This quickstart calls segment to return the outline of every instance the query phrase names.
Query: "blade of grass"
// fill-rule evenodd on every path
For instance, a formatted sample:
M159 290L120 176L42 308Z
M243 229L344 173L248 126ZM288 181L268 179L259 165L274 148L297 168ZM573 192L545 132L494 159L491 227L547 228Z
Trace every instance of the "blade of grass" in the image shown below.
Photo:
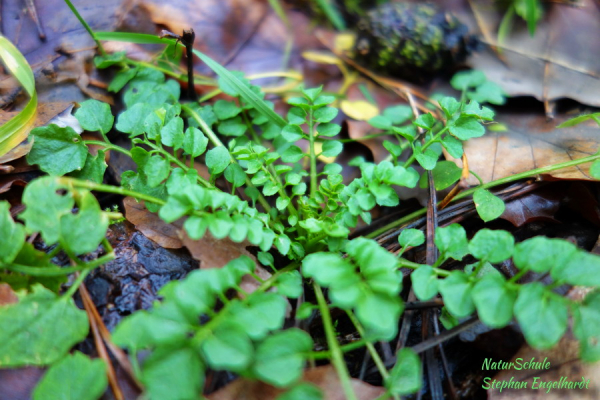
M536 13L538 9L538 0L526 0L526 17L528 29L531 36L534 36L536 29L537 17Z
M163 44L167 45L175 42L175 40L170 38L162 38L156 35L138 33L122 32L109 32L101 31L95 33L97 40L112 41L127 42L139 44ZM178 43L179 46L184 47L181 43Z
M498 29L498 35L497 33L498 43L500 46L505 43L506 39L512 30L513 20L514 22L514 16L515 12L514 5L511 5L505 14L502 20ZM500 47L498 50L500 51Z
M316 0L317 3L321 8L326 15L329 20L332 24L338 31L342 31L346 29L346 26L344 20L338 10L332 4L330 0Z
M0 127L0 156L6 154L24 140L26 139L37 115L37 95L33 73L26 59L14 45L4 36L0 35L0 58L9 71L24 88L27 93L31 98L23 110Z
M244 83L241 81L225 68L208 56L197 50L192 51L210 68L220 77L230 85L235 88L244 100L251 105L272 122L282 127L286 125L286 121L276 113Z
M83 18L75 7L70 0L64 0L67 5L86 30L96 43L100 52L104 56L106 56L106 53L102 45L89 25Z

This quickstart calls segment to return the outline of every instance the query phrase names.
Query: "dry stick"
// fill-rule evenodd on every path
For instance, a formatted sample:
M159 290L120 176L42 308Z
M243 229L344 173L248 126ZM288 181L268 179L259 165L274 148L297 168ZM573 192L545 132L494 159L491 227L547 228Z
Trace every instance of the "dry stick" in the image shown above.
M100 335L116 360L126 373L131 382L140 390L143 390L141 383L136 379L135 374L129 359L126 353L112 342L111 336L96 308L92 302L86 287L82 284L82 289L86 292L92 306L91 309L91 313L96 322Z
M188 77L187 88L188 96L192 101L196 102L198 99L197 94L195 90L194 79L193 56L193 46L195 39L195 32L191 28L188 30L184 30L181 39L182 44L184 44L186 48L187 71Z
M470 329L477 324L480 323L478 317L473 317L467 320L466 320L459 325L447 331L442 332L440 335L431 338L412 347L411 348L415 353L419 354L442 343L459 334L466 330ZM396 361L395 357L384 365L388 368L393 367ZM377 373L377 368L373 367L367 373Z
M453 204L445 209L439 214L438 218L440 226L445 226L465 219L476 212L472 199L468 199ZM542 182L531 183L531 181L519 182L506 188L493 193L505 202L513 199L535 190L546 184ZM399 228L390 230L377 237L377 240L382 246L391 241L395 244L397 243L396 239L402 230L410 228L418 228L423 225L426 219L425 216L414 220Z
M83 282L79 287L79 291L83 301L84 307L87 313L90 326L94 337L94 341L100 358L103 359L107 367L107 372L108 380L116 400L124 400L124 396L119 386L115 371L103 341L99 332L98 325L93 311L95 307Z
M437 202L437 196L434 179L431 171L427 171L429 188L429 195L427 213L427 222L426 263L430 265L434 265L438 258L438 251L435 246L434 239L435 231L438 225ZM430 348L425 353L426 364L432 400L443 400L443 391L438 362L435 356L434 349ZM422 338L425 340L433 336L430 323L435 317L430 309L426 309L422 311ZM446 375L449 383L452 384L447 370Z
M444 209L452 200L462 189L462 184L463 180L467 179L470 174L469 170L468 159L465 152L463 153L462 158L463 165L460 179L442 201L438 207L438 211Z
M26 5L32 19L35 23L38 31L38 35L41 40L44 41L46 40L46 35L42 26L38 15L36 6L34 2L34 0L26 0Z
M446 355L445 356L445 351L443 351L442 343L438 343L438 347L442 361L442 365L446 374L448 378L450 394L451 399L458 400L458 395L450 377L449 372L450 371ZM436 337L440 335L440 330L438 320L438 318L432 318L435 335L433 336Z
M402 321L397 344L396 349L396 358L399 351L404 347L405 347L408 336L412 322L412 320L415 310L406 310L404 314ZM416 302L417 300L412 284L410 290L407 300L407 302ZM413 111L415 118L417 118L419 114L415 106L413 97L408 95L409 102ZM419 390L417 397L419 400L422 396L422 390ZM418 129L422 131L421 127Z

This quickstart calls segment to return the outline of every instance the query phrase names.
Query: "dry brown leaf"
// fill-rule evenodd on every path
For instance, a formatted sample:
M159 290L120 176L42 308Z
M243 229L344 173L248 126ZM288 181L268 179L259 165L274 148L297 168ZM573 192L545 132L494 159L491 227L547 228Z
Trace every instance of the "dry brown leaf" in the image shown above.
M148 238L165 248L173 249L183 247L183 243L179 238L178 233L179 229L172 224L168 224L161 220L157 214L148 211L142 202L137 202L133 197L126 197L123 201L124 210L126 219L134 225L141 232Z
M538 23L534 37L530 36L525 24L519 17L515 17L513 29L503 44L498 46L496 33L504 12L498 9L499 2L488 0L470 1L472 11L491 33L492 43L500 49L504 62L491 50L475 53L468 61L473 68L484 70L489 79L499 84L510 96L531 95L542 101L547 101L567 97L589 105L600 106L600 64L598 60L600 49L600 8L593 0L578 0L575 6L559 2L547 3L545 17ZM472 13L466 13L462 16L471 27L475 26Z
M261 382L248 380L243 378L239 378L225 387L206 397L211 400L273 400L284 391L267 384ZM302 381L314 384L322 390L324 400L346 400L337 374L335 369L330 365L307 369L303 376ZM373 386L357 379L351 379L351 383L358 400L372 400L377 398L385 393L385 388Z
M547 357L550 369L523 369L519 370L511 369L504 370L492 378L491 383L494 379L500 381L518 381L527 382L527 388L519 389L488 389L488 400L503 400L507 399L514 400L520 399L527 400L552 400L567 399L594 400L600 398L600 363L586 364L579 360L579 344L569 332L553 349L545 351L536 350L526 345L520 350L511 361L520 358L525 362L535 358L534 362L542 361ZM570 381L580 382L589 379L588 389L552 389L548 394L546 389L532 389L533 381L537 376L537 387L541 381L560 381L562 377Z
M32 399L33 390L46 370L46 368L30 366L32 367L24 367L13 369L0 369L0 400L28 400Z
M15 303L19 300L15 293L10 286L6 283L0 283L0 305L5 305Z
M252 246L248 243L237 243L228 238L221 239L217 239L212 236L208 230L202 238L198 240L191 239L184 230L182 231L180 236L183 244L187 247L193 257L200 262L200 269L216 268L220 268L229 262L243 255L245 255L255 260L254 256L246 250L245 246Z
M239 243L233 242L230 238L218 239L214 238L208 230L200 240L194 240L190 238L184 230L180 230L180 237L184 245L188 248L193 258L200 261L200 269L217 268L221 268L229 262L243 255L250 257L254 262L256 267L254 272L263 280L269 279L272 275L256 262L256 258L245 248L252 245L246 241ZM242 279L240 286L246 293L252 293L261 285L253 276L245 275Z
M543 115L535 114L498 114L497 121L507 126L508 130L500 133L488 132L485 136L467 141L464 147L469 163L469 169L477 173L485 183L530 170L589 156L597 152L600 145L600 128L593 121L584 123L573 127L556 129L556 126L568 119L566 116L559 116L553 121L547 121ZM585 164L549 173L553 178L566 179L591 180L589 173L589 164ZM471 185L477 185L478 181L472 175L466 182ZM463 164L460 160L455 160L459 166ZM452 159L449 155L445 155L448 159Z

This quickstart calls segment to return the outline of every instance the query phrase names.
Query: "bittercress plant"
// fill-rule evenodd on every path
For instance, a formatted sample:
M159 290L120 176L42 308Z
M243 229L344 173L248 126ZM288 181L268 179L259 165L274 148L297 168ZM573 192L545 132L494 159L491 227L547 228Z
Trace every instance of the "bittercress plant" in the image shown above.
M218 269L192 271L185 279L164 286L154 308L127 316L115 329L112 340L135 356L140 351L147 353L137 376L150 399L198 398L202 393L206 370L224 370L286 389L281 399L319 398L321 391L300 381L306 362L317 357L312 337L300 328L283 329L291 302L314 290L317 304L305 302L294 311L300 320L320 312L333 362L347 398L355 398L327 305L345 310L367 343L394 340L405 304L400 297L403 267L414 269L410 277L416 298L424 301L440 295L444 302L445 322L477 314L488 327L501 328L517 320L528 342L537 349L554 346L566 331L569 314L575 319L574 334L582 342L581 353L585 360L599 360L600 324L583 323L584 319L599 320L600 259L564 241L539 237L516 243L508 231L482 229L469 239L464 228L456 224L437 229L434 242L441 255L434 265L416 264L401 258L407 249L422 245L426 239L420 230L404 229L397 238L401 249L395 256L372 239L348 237L361 219L369 225L373 208L399 206L398 187L427 186L427 171L431 171L438 191L455 185L463 171L450 161L438 161L443 148L456 159L463 155L463 141L482 136L495 113L479 102L499 103L501 93L495 92L475 73L458 75L451 83L463 91L463 100L443 96L438 103L442 118L427 113L414 118L409 106L395 105L368 121L374 129L393 138L383 143L390 156L380 163L359 162L361 176L345 184L340 163L332 162L318 169L318 157L336 157L343 151L335 97L318 88L302 89L287 101L290 107L285 118L278 115L259 87L251 84L241 73L228 71L200 52L195 53L219 75L218 88L230 97L210 103L180 103L180 86L152 67L129 64L124 54L96 59L98 68L121 67L109 89L122 92L125 108L115 120L108 105L95 100L83 101L74 115L85 130L99 132L102 140L85 140L70 128L53 125L33 129L34 145L27 159L49 175L29 183L22 198L26 208L16 223L10 216L7 203L0 202L0 237L0 267L3 281L22 291L18 303L0 308L0 366L51 365L49 371L34 393L39 399L62 378L79 393L78 381L93 381L94 394L82 394L82 399L97 397L98 387L106 387L100 364L78 353L68 356L69 349L87 335L86 315L74 306L71 296L89 270L115 257L105 237L111 214L101 210L91 190L110 192L137 198L168 224L183 218L183 228L192 240L202 239L206 234L240 243L246 241L259 249L257 260L274 272L266 282L256 277L254 260L243 256ZM412 394L421 387L420 359L411 349L403 348L392 371L381 371L389 396ZM122 173L119 186L103 185L106 151L117 151L129 156L138 168ZM501 216L505 203L485 188L476 189L472 199L484 222ZM594 290L583 303L565 299L551 289L562 284L592 286ZM555 284L517 283L527 271L550 274ZM25 237L36 232L53 249L50 255L35 250ZM508 280L493 265L512 259L520 272ZM110 142L108 134L115 131L130 137L132 146L129 150ZM52 264L51 256L63 250L75 266L62 268ZM64 295L57 295L67 273L79 272L79 277ZM243 276L254 275L260 286L248 294L240 286ZM105 255L93 261L81 261L101 245ZM289 262L284 266L275 264L274 250ZM66 367L79 369L78 376L64 377ZM209 175L199 174L195 163L204 163ZM451 258L459 267L451 271L443 268ZM458 264L469 254L476 261L470 265ZM43 310L42 316L33 318L32 309ZM103 149L91 154L89 144Z

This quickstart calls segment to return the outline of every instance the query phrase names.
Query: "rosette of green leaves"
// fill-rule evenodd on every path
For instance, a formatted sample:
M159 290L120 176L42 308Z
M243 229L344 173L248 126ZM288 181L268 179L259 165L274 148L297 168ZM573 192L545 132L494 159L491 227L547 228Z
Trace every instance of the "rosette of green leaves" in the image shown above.
M314 279L319 285L329 289L329 298L334 306L348 310L353 309L358 319L364 326L367 332L369 340L389 340L397 334L398 319L403 309L403 304L399 296L402 278L398 270L396 258L374 241L362 238L358 238L348 243L345 249L348 257L344 258L341 254L330 252L321 252L310 254L303 260L302 267L303 276Z

